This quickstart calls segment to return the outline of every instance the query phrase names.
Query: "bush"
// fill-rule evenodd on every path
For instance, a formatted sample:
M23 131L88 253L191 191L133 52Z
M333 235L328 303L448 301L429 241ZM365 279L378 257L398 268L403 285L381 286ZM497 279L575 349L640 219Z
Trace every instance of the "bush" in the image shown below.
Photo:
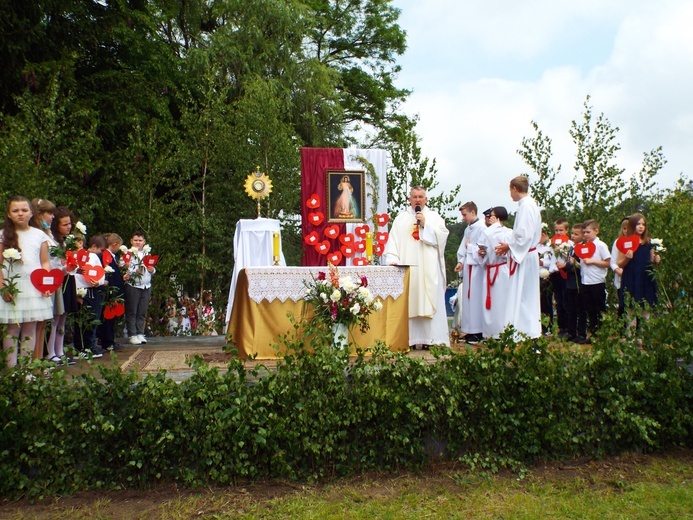
M588 347L546 341L513 343L511 331L484 348L457 353L437 352L437 363L428 364L377 345L350 362L346 353L329 350L329 331L312 329L302 336L295 332L280 340L287 353L272 373L257 367L249 372L239 360L233 361L224 375L196 360L194 376L178 385L161 373L138 379L135 373L124 373L117 367L99 367L98 377L86 374L70 380L64 371L46 372L43 362L24 363L0 379L0 411L5 423L0 435L0 495L10 498L25 496L37 498L89 488L145 487L160 479L179 481L187 485L226 484L262 478L323 479L374 469L394 471L421 468L432 456L443 456L491 469L507 467L517 470L538 459L565 459L583 455L595 457L625 451L653 451L676 445L690 445L693 437L693 377L689 366L693 359L693 335L689 309L681 308L643 322L639 330L608 319L594 344ZM25 376L31 372L37 376L27 383Z

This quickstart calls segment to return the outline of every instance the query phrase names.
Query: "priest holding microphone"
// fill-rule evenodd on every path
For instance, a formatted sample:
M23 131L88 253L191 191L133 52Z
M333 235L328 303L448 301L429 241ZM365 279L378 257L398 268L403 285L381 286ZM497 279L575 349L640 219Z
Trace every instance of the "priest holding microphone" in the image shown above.
M448 233L444 219L437 213L425 206L428 200L424 186L416 186L411 188L409 201L411 206L395 218L383 256L383 264L388 265L410 265L409 320L409 345L418 348L426 348L431 345L442 345L449 346L449 335L445 303L445 294L446 284L444 254Z

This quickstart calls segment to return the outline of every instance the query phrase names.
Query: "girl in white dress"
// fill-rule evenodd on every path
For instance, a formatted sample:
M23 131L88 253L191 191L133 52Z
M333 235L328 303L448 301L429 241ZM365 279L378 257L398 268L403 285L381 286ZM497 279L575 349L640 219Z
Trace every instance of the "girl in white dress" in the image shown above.
M0 302L0 324L5 324L5 335L3 339L3 349L7 351L7 365L13 367L17 364L18 346L21 352L33 353L36 337L36 322L52 319L52 303L48 293L43 294L32 285L30 276L33 271L39 268L50 269L48 250L48 235L29 225L32 214L31 204L26 197L16 196L9 199L0 239L0 253L3 263L0 273L0 287L6 288L13 282L19 291L15 296L9 290L3 290ZM12 261L9 256L22 256Z

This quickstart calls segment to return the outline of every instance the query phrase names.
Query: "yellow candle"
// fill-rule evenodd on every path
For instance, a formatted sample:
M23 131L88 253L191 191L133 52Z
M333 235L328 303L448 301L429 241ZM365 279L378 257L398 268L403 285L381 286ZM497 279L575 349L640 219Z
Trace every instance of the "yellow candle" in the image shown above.
M273 232L273 256L275 257L279 257L280 253L280 236L279 232Z
M372 258L373 250L373 234L372 232L368 232L367 234L366 232L366 255L369 260Z

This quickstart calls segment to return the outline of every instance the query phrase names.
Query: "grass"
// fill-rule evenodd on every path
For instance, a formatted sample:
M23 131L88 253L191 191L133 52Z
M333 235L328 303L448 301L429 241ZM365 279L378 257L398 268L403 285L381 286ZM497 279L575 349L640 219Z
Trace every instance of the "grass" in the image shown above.
M0 506L0 519L180 519L201 518L218 520L235 519L393 519L449 518L502 519L641 519L693 519L693 450L679 450L665 455L628 455L597 461L569 464L552 463L534 466L524 480L510 473L495 475L469 471L454 464L444 464L430 468L422 475L369 475L317 486L280 482L266 482L224 489L184 490L171 485L147 491L89 492L70 497L31 504L19 502Z

